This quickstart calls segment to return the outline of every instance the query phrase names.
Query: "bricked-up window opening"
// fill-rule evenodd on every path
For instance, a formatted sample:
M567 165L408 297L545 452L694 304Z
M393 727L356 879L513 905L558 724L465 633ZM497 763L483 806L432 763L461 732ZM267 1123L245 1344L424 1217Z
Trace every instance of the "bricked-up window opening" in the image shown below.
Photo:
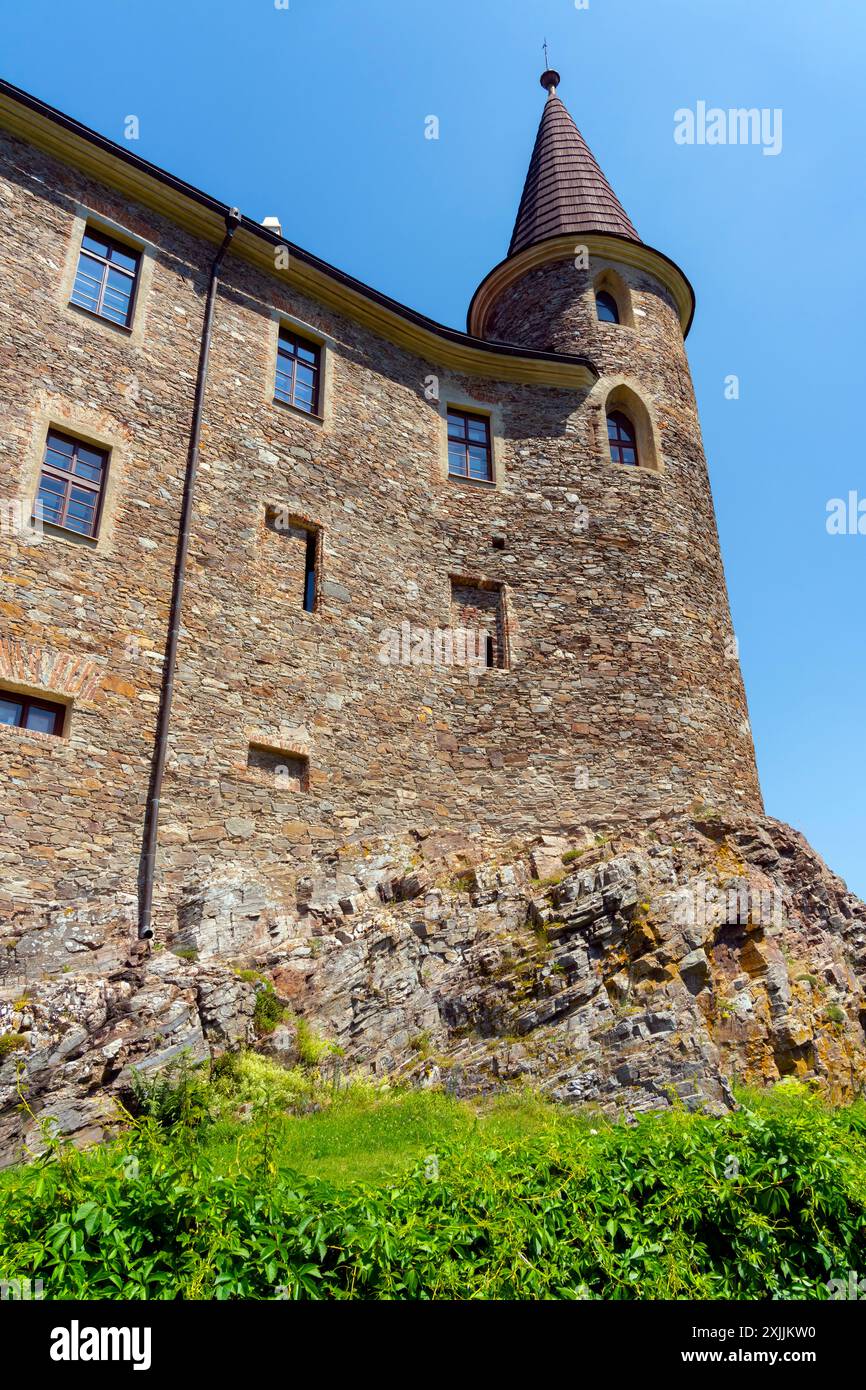
M304 755L285 751L258 744L250 744L248 749L247 768L270 780L277 790L305 793L309 791L309 758Z
M66 711L64 706L38 698L0 689L0 724L46 734L60 736L63 731Z
M620 320L618 305L613 295L607 291L601 290L596 295L597 314L599 321L604 322L619 324Z
M41 507L43 521L87 537L96 536L108 463L108 452L51 429L47 437L37 497Z
M321 350L318 345L301 337L286 329L282 329L279 334L275 390L275 399L311 414L319 414Z
M608 437L610 446L611 460L616 463L635 465L639 463L635 429L630 420L621 411L614 411L607 416Z
M123 326L129 326L132 316L136 285L140 264L140 255L127 246L118 243L91 229L86 229L83 237L76 276L70 302L102 318Z
M447 415L448 439L448 470L450 476L464 477L482 481L492 481L493 476L490 422L488 417L464 411L449 409Z
M508 643L504 588L501 584L487 581L451 578L451 630L463 630L467 633L466 644L481 667L505 669L508 664Z

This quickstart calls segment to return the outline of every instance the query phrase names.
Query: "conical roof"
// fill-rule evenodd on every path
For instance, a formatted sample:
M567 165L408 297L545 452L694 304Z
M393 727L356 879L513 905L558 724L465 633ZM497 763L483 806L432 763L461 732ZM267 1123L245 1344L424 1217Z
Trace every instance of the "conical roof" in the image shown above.
M548 92L509 248L510 256L549 238L572 233L613 233L640 243L640 238L563 103L555 93L560 77L550 70L540 79Z

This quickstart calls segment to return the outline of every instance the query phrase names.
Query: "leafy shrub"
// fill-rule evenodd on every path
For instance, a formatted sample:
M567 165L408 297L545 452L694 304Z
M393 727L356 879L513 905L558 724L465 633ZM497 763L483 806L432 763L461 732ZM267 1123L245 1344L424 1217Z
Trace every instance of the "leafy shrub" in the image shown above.
M533 1138L495 1144L470 1128L459 1141L436 1146L435 1166L422 1156L407 1174L382 1186L356 1184L342 1188L277 1167L213 1159L205 1146L182 1147L175 1135L146 1117L117 1143L85 1153L56 1147L0 1188L0 1242L4 1251L4 1277L43 1278L47 1298L239 1298L396 1299L704 1299L827 1298L827 1281L861 1266L866 1229L866 1110L861 1103L833 1113L809 1097L789 1090L778 1102L759 1102L722 1119L672 1110L626 1126L559 1121ZM320 1115L292 1123L316 1127ZM384 1105L383 1124L396 1112Z
M197 1068L188 1054L182 1053L179 1058L151 1076L136 1070L131 1072L130 1105L133 1115L147 1118L160 1128L167 1130L182 1129L190 1132L205 1125L212 1119L210 1091L203 1073Z
M10 1053L22 1049L26 1047L26 1042L22 1035L14 1033L8 1032L0 1035L0 1061L4 1060Z
M335 1045L319 1037L307 1020L300 1018L296 1021L297 1032L296 1041L299 1058L303 1066L316 1067L327 1056L331 1054L339 1054L341 1050Z
M286 1016L286 1008L280 1002L270 982L266 982L257 990L253 1018L254 1028L258 1036L264 1036L273 1032Z
M318 1101L319 1080L300 1067L288 1069L271 1060L251 1051L225 1054L213 1067L212 1072L214 1091L222 1117L230 1115L240 1107L250 1105L256 1110L268 1105L291 1114L305 1113Z

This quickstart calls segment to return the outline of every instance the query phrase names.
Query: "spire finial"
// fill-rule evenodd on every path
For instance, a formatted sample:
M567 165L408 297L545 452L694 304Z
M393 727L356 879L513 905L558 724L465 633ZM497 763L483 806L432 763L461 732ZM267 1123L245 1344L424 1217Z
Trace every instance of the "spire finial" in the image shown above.
M548 46L546 37L543 43L543 49L545 61L545 70L540 79L541 84L548 92L549 96L554 96L561 79L559 73L549 67Z

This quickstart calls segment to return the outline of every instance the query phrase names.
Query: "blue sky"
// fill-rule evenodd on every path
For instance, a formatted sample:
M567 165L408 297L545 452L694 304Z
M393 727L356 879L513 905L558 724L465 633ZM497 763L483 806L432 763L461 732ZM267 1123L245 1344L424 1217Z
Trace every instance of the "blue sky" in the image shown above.
M433 318L462 327L472 290L505 252L543 100L539 84L544 36L568 106L642 236L680 263L697 289L698 313L689 344L767 810L800 828L853 889L866 896L866 647L863 612L866 535L828 535L827 501L866 492L860 413L866 285L864 171L866 8L841 0L596 0L581 10L570 0L292 0L281 10L270 0L42 0L38 6L0 0L2 75L119 142L127 115L140 118L136 152L256 217L279 215L288 238ZM782 108L783 145L776 158L753 146L684 146L674 143L674 112L703 100L711 107ZM739 376L740 399L725 400L725 377ZM424 139L426 116L439 117L440 139Z

